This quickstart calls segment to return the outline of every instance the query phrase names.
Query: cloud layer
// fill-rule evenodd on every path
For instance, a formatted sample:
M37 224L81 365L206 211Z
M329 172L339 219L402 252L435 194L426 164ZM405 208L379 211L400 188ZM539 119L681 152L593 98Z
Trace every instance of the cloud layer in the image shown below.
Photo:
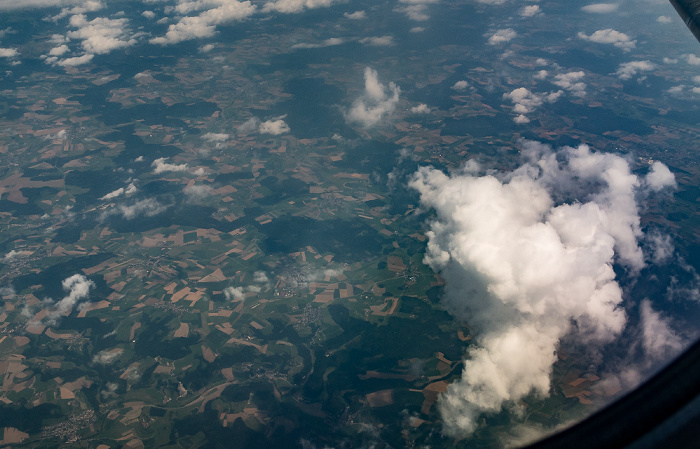
M420 193L422 206L436 210L437 217L430 225L428 249L425 261L447 281L443 303L451 313L469 322L479 333L478 344L470 348L461 380L451 385L439 404L447 433L458 435L472 433L481 414L499 412L504 405L532 393L542 396L549 395L551 371L559 340L570 333L577 333L579 341L600 344L614 340L625 327L626 315L621 306L622 292L616 280L612 265L615 260L632 271L643 268L644 257L637 242L641 235L636 195L650 183L632 174L628 163L619 156L594 152L586 145L562 149L557 155L550 147L534 142L526 142L524 152L530 161L513 172L500 176L478 176L473 164L450 176L431 168L420 168L409 185ZM567 202L556 202L555 198L569 198Z

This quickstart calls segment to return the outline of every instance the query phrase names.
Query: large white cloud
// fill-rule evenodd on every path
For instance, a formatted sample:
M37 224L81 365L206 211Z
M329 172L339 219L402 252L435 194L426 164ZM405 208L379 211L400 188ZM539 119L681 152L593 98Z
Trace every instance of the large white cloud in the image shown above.
M216 26L246 19L256 12L256 6L249 1L225 0L200 0L189 2L183 2L177 6L177 11L183 13L206 9L198 15L181 17L176 23L169 25L168 30L164 36L154 38L150 40L151 43L164 45L177 43L188 40L213 36L216 32Z
M634 48L636 44L636 40L632 40L627 34L609 28L607 29L598 30L593 33L594 34L588 35L580 31L577 36L581 39L591 42L605 44L611 44L627 52Z
M82 48L89 54L106 54L113 50L130 46L135 44L136 40L127 35L127 29L128 22L127 18L112 19L101 17L88 21L85 15L79 14L71 17L69 24L73 27L78 29L68 32L67 36L71 39L80 39Z
M375 125L384 117L392 112L399 100L400 88L390 81L388 88L383 84L379 82L377 72L371 68L367 67L364 72L365 84L365 90L363 95L354 102L350 109L345 115L348 122L361 124L365 127L369 127Z
M549 395L552 365L556 359L555 351L561 338L574 332L583 343L600 344L610 342L618 336L626 324L626 314L621 306L622 296L612 265L615 260L633 272L644 266L644 258L637 241L641 236L636 195L645 187L623 158L616 155L592 152L587 145L562 149L557 155L548 147L535 142L525 142L523 151L531 160L516 170L498 177L491 175L478 176L473 165L450 176L431 168L420 168L409 185L420 193L422 207L435 209L436 219L431 222L425 262L447 280L443 303L450 312L470 323L478 334L477 344L469 349L461 380L451 385L439 402L446 432L461 436L473 431L481 414L499 412L502 407L532 393L542 396ZM556 203L555 198L568 197L571 201Z

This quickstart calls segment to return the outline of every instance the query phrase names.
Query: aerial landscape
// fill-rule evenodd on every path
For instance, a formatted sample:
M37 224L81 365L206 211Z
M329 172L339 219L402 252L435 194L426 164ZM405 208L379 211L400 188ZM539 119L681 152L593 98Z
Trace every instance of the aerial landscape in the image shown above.
M251 0L37 0L0 2L0 447L37 448L489 448L516 447L574 423L634 388L697 339L700 313L700 46L667 1L647 0L572 4L563 0Z

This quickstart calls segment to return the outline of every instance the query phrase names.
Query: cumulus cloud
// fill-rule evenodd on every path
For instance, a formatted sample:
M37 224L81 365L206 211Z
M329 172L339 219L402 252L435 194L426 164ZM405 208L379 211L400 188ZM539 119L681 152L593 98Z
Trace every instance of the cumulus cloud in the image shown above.
M46 316L47 324L52 325L63 316L69 315L76 305L82 300L88 298L90 289L95 287L94 283L82 274L76 274L67 278L62 281L62 286L67 295L55 304L50 300L46 301L47 306L46 310L47 312Z
M412 178L409 185L420 193L422 207L436 210L436 217L430 224L425 262L446 280L443 304L452 314L470 323L478 334L477 344L469 349L461 380L451 385L439 402L446 432L455 436L473 432L482 413L498 413L505 404L513 404L528 394L547 396L550 390L550 377L560 338L574 333L581 342L596 345L612 342L626 325L626 314L622 307L622 293L612 266L617 262L631 270L639 270L645 263L637 240L642 236L636 198L643 186L624 159L616 155L593 152L587 145L555 151L538 142L525 142L523 152L530 161L511 173L480 176L472 170L462 170L449 176L439 170L422 167Z
M592 13L605 14L615 12L618 8L618 4L612 3L598 3L594 4L590 4L585 6L580 9L585 12Z
M150 40L151 43L163 45L173 44L188 40L210 37L216 33L216 26L246 19L256 12L256 6L249 1L242 2L235 0L197 0L181 2L176 8L177 12L185 14L195 11L202 11L199 15L181 17L176 23L169 25L168 30L164 36L154 38Z
M258 130L261 134L265 134L278 135L290 132L290 128L286 122L280 118L266 121L261 123Z
M19 54L18 50L14 48L0 48L0 58L14 58L18 56Z
M539 5L530 5L523 7L520 11L520 16L525 17L532 17L539 14L541 11Z
M419 105L413 107L409 110L413 113L420 114L425 114L430 113L430 108L425 104L419 104Z
M636 44L636 40L632 40L627 34L609 28L607 29L598 30L593 33L594 34L588 35L580 31L577 36L581 39L591 42L603 44L611 44L618 48L620 48L627 52L634 48Z
M533 79L538 80L544 80L549 74L550 73L546 70L539 70L534 76L533 74Z
M267 275L264 271L257 271L255 272L254 273L254 282L262 284L270 282L269 281L269 279Z
M68 39L77 39L81 40L81 45L87 54L106 54L113 50L127 47L135 44L136 40L128 35L128 19L124 18L112 19L101 17L88 21L83 13L71 17L69 22L71 26L78 29L67 33Z
M366 45L373 46L390 46L394 45L393 36L388 35L386 36L368 37L360 39L359 42Z
M245 296L243 287L234 287L230 286L222 290L227 300L232 301L241 301L245 299Z
M174 164L166 162L168 158L158 158L152 162L152 167L154 167L153 173L158 174L166 172L180 172L187 171L189 167L187 164Z
M656 22L665 24L673 22L672 21L672 19L670 17L661 15L662 16L657 17Z
M519 124L529 123L529 120L526 115L532 113L544 103L553 103L557 101L564 91L558 91L546 94L537 94L532 92L525 87L521 87L503 95L503 99L508 99L514 104L513 111L514 113L518 114L514 119L515 122Z
M118 197L124 195L128 196L132 195L138 191L138 189L132 181L126 188L120 188L113 191L107 194L100 198L100 200L110 200Z
M458 91L462 91L466 90L469 86L468 82L464 80L459 80L461 81L457 81L452 87L452 89Z
M61 56L68 52L69 51L69 47L67 45L63 44L63 45L58 46L51 49L48 54L50 56Z
M693 54L688 54L686 55L685 55L687 63L691 65L700 65L700 58Z
M675 177L666 165L658 161L652 162L652 164L648 173L644 179L647 186L653 191L659 191L668 187L676 187L676 182Z
M641 73L651 71L656 68L656 64L653 63L647 60L642 60L640 61L633 61L625 63L620 64L617 70L614 74L623 80L628 80L636 76Z
M487 42L490 45L497 45L503 43L509 42L510 41L517 36L517 33L511 28L504 29L498 30L493 34L489 38Z
M350 109L345 115L347 122L360 124L365 127L369 127L375 125L385 116L391 113L394 109L399 100L400 88L390 81L388 88L383 84L379 82L377 72L368 67L364 69L365 86L365 90L363 95L355 101Z
M568 91L575 96L582 97L586 95L586 84L580 81L585 75L583 71L576 71L563 74L557 74L554 78L553 83L559 87Z
M361 11L356 11L352 13L344 13L344 17L345 17L352 20L363 20L367 18L367 13L363 10L359 10Z
M281 13L298 13L303 11L306 9L314 9L322 7L330 7L334 2L334 0L277 0L277 1L266 3L261 10L264 12L269 12L273 11Z
M427 13L428 5L438 3L439 0L399 0L399 7L397 7L395 11L403 13L411 20L416 21L425 21L430 19L430 17Z
M131 220L139 216L151 217L159 214L165 211L168 207L162 204L152 197L129 204L121 204L105 211L100 215L100 220L104 220L113 215L121 215L121 217L127 220Z
M208 132L202 136L202 140L203 139L209 142L218 143L225 142L230 136L229 134L223 133L214 133Z

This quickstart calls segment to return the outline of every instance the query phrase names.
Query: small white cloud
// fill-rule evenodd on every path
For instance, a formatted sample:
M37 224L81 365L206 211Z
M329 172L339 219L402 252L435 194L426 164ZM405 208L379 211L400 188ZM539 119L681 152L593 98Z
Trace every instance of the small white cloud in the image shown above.
M578 71L555 75L553 83L558 86L570 92L575 96L582 97L586 95L586 84L580 81L585 75L583 71Z
M188 164L180 164L180 165L168 163L166 162L167 158L159 158L152 162L154 169L153 173L158 174L166 172L182 172L188 170Z
M688 54L686 55L685 55L687 59L686 59L688 64L693 65L700 65L700 58L693 54Z
M63 45L58 46L51 49L48 54L51 56L61 56L68 52L69 51L69 47L67 45L63 44Z
M655 64L647 60L643 60L641 61L634 61L620 64L617 71L613 73L623 80L628 80L640 73L652 71L656 68Z
M269 279L264 271L256 271L254 274L254 282L262 284L270 282L269 281Z
M285 121L281 119L275 120L269 120L261 123L258 130L262 134L267 134L278 135L290 132L290 128Z
M123 353L123 349L119 348L115 350L104 350L99 352L93 356L92 363L102 365L108 365L112 363Z
M661 15L656 20L656 22L664 24L671 23L672 21L672 19L670 17Z
M239 133L246 134L253 132L257 130L260 124L260 120L256 117L252 117L242 124L236 128Z
M148 19L151 19L155 18L156 14L152 11L148 10L142 12L142 16Z
M131 220L142 215L148 217L152 217L166 211L168 207L163 205L153 198L143 199L130 205L118 205L116 212L110 211L104 214L102 218L105 218L110 215L121 214L124 219Z
M513 118L513 121L517 124L525 124L530 123L530 119L528 118L524 115L521 114Z
M400 6L395 9L395 11L406 14L409 19L415 21L426 21L430 19L430 17L427 13L428 5L438 3L439 0L399 0Z
M293 49L307 49L322 48L344 44L346 41L341 38L330 38L325 40L318 43L302 43L296 44L291 47Z
M242 287L228 287L223 290L223 292L227 300L232 301L244 301L245 297L244 291Z
M100 200L110 200L118 197L124 194L125 190L124 188L119 188L107 194L100 198Z
M671 58L665 57L663 59L663 63L666 64L676 64L678 63L678 59Z
M390 46L394 45L393 36L386 35L388 36L374 37L367 37L359 40L360 43L371 46Z
M199 48L200 52L205 53L207 53L216 47L212 44L207 44L205 45L204 45Z
M19 54L18 50L14 48L0 48L0 57L5 58L14 58L18 56Z
M594 4L590 4L581 8L581 10L585 12L603 14L615 12L618 8L618 4L612 3L598 3Z
M50 63L54 63L59 66L66 67L72 67L86 64L92 61L95 55L91 54L85 54L81 56L67 58L62 60L56 60L56 58L47 58L46 61Z
M525 17L532 17L539 14L541 11L539 5L530 5L523 7L520 11L520 16Z
M502 29L497 31L489 37L487 43L490 45L496 45L508 42L517 36L517 34L511 27L506 29Z
M452 87L452 89L458 91L462 91L466 90L469 86L468 82L464 80L459 80L461 81L457 81Z
M214 133L208 132L202 136L203 139L209 142L225 142L230 136L229 134L221 133Z
M334 0L275 0L277 1L266 3L261 10L264 12L270 12L275 11L281 13L299 13L307 9L314 9L322 7L330 7L334 2Z
M538 80L543 80L547 78L548 74L549 74L547 70L539 70L534 76L533 74L533 79Z
M529 123L529 118L525 115L532 113L544 103L555 103L563 93L563 91L558 91L545 94L537 94L532 92L525 87L521 87L503 95L503 99L509 99L513 104L513 112L518 115L514 118L514 122L520 124Z
M183 191L189 201L200 201L210 196L213 189L207 185L193 185L185 187Z
M676 187L676 182L675 177L666 165L656 160L651 166L649 171L644 179L647 186L653 191L659 191L668 187Z
M632 40L627 34L611 29L601 29L603 30L598 30L589 36L582 32L578 32L578 38L591 42L603 44L611 44L626 51L629 51L634 48L636 44L636 40Z
M359 10L361 11L356 11L352 13L344 13L344 17L345 17L352 20L363 20L367 18L367 13L363 10Z
M412 27L409 31L412 33L418 33L426 31L424 27Z
M425 104L420 104L416 106L415 106L410 109L411 112L417 114L426 114L430 113L430 108Z

